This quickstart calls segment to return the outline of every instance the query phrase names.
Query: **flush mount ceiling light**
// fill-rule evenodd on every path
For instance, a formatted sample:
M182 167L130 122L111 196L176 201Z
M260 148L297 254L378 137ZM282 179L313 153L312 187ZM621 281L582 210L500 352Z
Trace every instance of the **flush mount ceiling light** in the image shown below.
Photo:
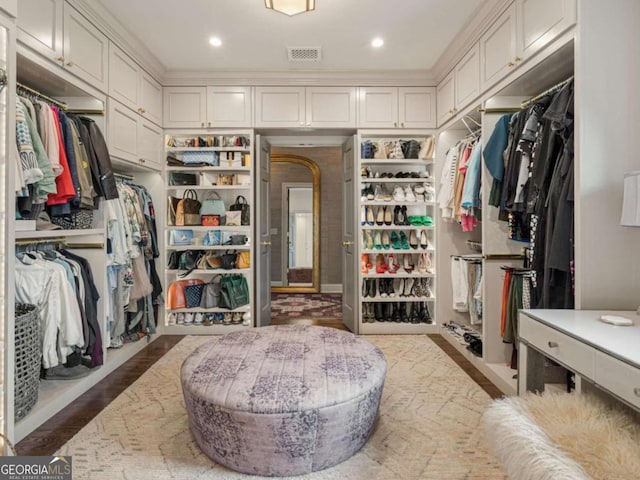
M291 16L313 10L315 9L315 0L265 0L265 5L267 9L271 9L285 14Z
M209 39L209 43L213 46L218 47L222 45L222 42L220 38L216 37L212 37Z
M372 40L371 45L375 48L379 48L383 46L384 45L384 41L381 37L377 37Z

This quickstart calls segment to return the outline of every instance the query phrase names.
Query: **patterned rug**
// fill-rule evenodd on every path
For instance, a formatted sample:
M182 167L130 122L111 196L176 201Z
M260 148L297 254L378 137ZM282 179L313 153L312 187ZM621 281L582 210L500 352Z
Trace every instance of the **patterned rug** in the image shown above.
M490 453L481 433L481 414L490 401L490 397L426 336L389 336L366 336L383 351L387 359L388 369L377 426L367 444L353 457L333 468L294 478L303 480L506 480L503 470ZM187 337L156 363L55 454L73 456L74 478L86 480L231 480L263 478L236 473L214 463L204 456L194 442L190 433L179 380L180 367L183 361L197 346L207 341L207 337Z
M313 319L342 319L342 294L325 294L327 293L307 294L271 293L271 319L278 319L306 318Z

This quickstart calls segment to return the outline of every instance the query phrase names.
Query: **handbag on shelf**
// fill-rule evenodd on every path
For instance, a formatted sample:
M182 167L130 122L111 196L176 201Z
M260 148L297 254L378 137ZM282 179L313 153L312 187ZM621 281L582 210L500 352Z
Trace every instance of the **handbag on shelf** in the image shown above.
M171 270L175 270L178 269L179 263L179 252L173 250L169 256L169 258L167 264L167 269Z
M241 211L241 218L240 225L250 225L250 207L245 197L241 195L236 197L235 203L230 206L229 209L231 211Z
M242 251L237 254L236 263L236 268L241 269L246 269L250 268L251 264L250 259L250 252L248 251Z
M176 226L176 214L178 203L180 200L180 198L172 196L168 196L167 205L167 224Z
M228 226L241 226L241 216L242 212L237 210L235 211L229 211L225 212L225 225Z
M175 229L170 232L169 244L172 246L184 246L191 245L193 240L193 230L187 229Z
M244 275L239 275L234 274L230 275L224 275L220 282L220 290L219 307L234 310L249 303L249 290L247 281Z
M210 230L208 231L207 231L204 237L203 242L205 246L216 246L221 245L221 231L219 230Z
M171 172L169 178L169 186L181 186L198 185L198 180L196 173L177 172Z
M224 202L220 197L218 193L214 191L209 191L204 196L200 210L200 215L217 215L221 217L225 215L226 208Z
M178 269L182 272L178 275L181 277L185 277L189 275L192 271L198 268L199 261L202 256L201 252L188 250L180 253L178 264Z
M222 267L222 268L228 270L235 268L236 268L237 253L226 253L220 256Z
M204 281L200 279L189 279L185 280L178 280L171 283L168 287L166 301L166 307L171 310L176 309L186 308L187 304L185 293L185 287L193 285L204 284Z
M201 225L201 220L200 216L201 202L198 200L196 191L192 189L188 189L184 191L183 196L179 201L176 208L176 213L175 215L176 219L175 224L179 226Z
M204 287L204 283L200 284L188 285L184 287L185 294L186 308L195 308L200 306L202 294Z
M202 308L209 309L218 307L220 294L220 282L221 276L217 275L209 282L204 284L203 291L202 291L200 307Z

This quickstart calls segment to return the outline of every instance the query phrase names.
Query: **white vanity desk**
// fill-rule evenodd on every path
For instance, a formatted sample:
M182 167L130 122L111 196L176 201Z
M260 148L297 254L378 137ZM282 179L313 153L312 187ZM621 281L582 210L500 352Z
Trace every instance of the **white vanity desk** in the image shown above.
M544 358L547 357L576 373L576 390L580 390L583 378L603 389L637 410L640 410L640 318L635 311L600 311L542 310L521 310L519 314L518 387L519 394L529 391L544 391ZM598 321L602 314L612 314L629 318L634 321L634 326L616 326Z

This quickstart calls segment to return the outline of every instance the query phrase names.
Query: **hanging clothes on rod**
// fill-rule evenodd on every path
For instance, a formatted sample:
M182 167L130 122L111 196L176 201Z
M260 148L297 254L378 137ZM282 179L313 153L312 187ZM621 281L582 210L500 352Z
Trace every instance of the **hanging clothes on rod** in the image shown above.
M61 247L64 242L59 239L49 239L41 241L19 242L16 251L15 274L15 293L17 302L34 304L38 309L42 328L42 363L45 379L77 378L89 374L89 369L103 364L103 351L101 327L98 321L97 306L100 297L94 282L91 266L86 259Z
M467 126L470 133L447 151L445 162L440 180L440 187L438 197L438 203L443 220L450 222L457 222L461 224L463 231L470 232L480 223L481 217L480 189L481 183L481 155L482 147L481 130L472 130Z
M469 255L451 255L451 278L453 297L453 310L460 312L469 312L470 320L470 324L478 324L482 323L482 294L483 286L482 263L482 256L478 254L473 254Z
M137 340L156 331L158 307L162 301L162 288L156 269L155 260L159 255L159 250L154 205L151 197L145 188L134 183L134 177L122 174L114 174L119 198L105 201L105 214L107 223L108 253L109 261L107 269L109 289L111 293L108 308L108 318L109 332L108 347L119 348L123 343Z
M542 308L573 308L573 156L573 78L570 78L523 103L524 109L512 115L505 115L499 119L483 153L484 160L493 181L489 203L499 209L499 219L508 222L509 238L516 241L526 242L531 248L529 256L534 274L532 282L532 306Z
M117 196L109 154L101 132L90 118L65 114L67 105L24 85L18 87L19 96L16 105L16 138L20 163L16 169L15 184L17 195L16 215L18 219L37 219L45 209L52 222L64 229L91 228L93 223L93 212L98 206L100 197L113 198Z

